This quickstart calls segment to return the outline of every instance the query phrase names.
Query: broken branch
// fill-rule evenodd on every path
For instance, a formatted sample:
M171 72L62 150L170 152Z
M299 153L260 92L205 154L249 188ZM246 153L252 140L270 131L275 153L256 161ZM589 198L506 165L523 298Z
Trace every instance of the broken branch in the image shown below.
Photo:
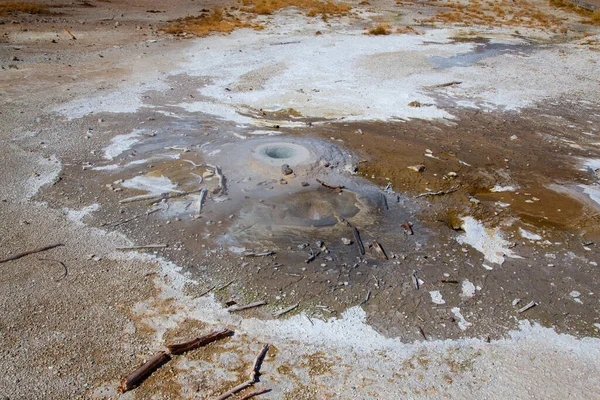
M274 318L275 317L278 317L287 313L295 309L299 306L299 303L296 303L296 304L283 309L279 311L273 313Z
M336 186L330 185L324 182L319 179L316 179L317 182L323 186L329 189L336 190L341 190L345 188L345 186Z
M169 246L166 244L151 244L149 245L132 246L122 247L116 247L116 250L128 250L147 249L152 249L165 248Z
M273 251L268 250L259 253L251 252L244 253L244 257L260 257L267 256L275 254L275 252Z
M202 336L190 341L183 343L167 345L167 349L168 348L171 354L176 355L182 354L191 350L201 347L230 335L233 334L233 331L226 329L220 329L206 335Z
M264 388L262 389L260 389L247 394L240 399L241 400L247 400L251 398L271 391L273 389Z
M414 235L414 233L412 227L410 223L407 222L401 225L406 231L409 235Z
M76 37L66 28L64 28L64 32L69 36L71 40L76 40Z
M32 250L23 252L6 258L1 260L0 259L0 264L3 263L10 261L19 259L28 255L46 251L57 247L63 246L65 245L61 243L57 243L52 245L46 246Z
M202 189L200 192L198 203L198 210L196 216L199 219L202 209L203 202L206 195L207 191L206 189Z
M233 306L228 308L227 311L231 312L235 312L244 310L261 306L267 304L267 302L263 300L255 302L242 306Z
M159 351L154 356L149 359L138 368L122 380L120 387L118 389L119 392L123 393L136 387L140 384L157 369L171 359L170 355L164 351Z
M460 187L456 186L446 191L442 190L435 192L428 192L422 193L414 197L417 198L431 196L439 196L449 194L456 192L459 188Z
M372 243L373 248L385 259L387 260L389 259L383 248L378 242L374 240Z
M264 359L265 358L270 346L267 344L265 344L255 359L252 370L250 376L250 377L253 382L257 382L259 381L258 377L260 376L260 369L262 365L262 363Z
M517 311L519 314L524 312L536 306L538 304L534 301L532 301Z
M218 397L216 400L224 400L245 389L253 385L254 385L254 381L247 381L235 387Z

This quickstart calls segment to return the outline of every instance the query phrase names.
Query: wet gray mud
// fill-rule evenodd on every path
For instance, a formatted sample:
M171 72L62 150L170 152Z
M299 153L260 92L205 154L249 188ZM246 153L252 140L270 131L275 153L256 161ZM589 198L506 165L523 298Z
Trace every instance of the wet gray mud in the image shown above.
M87 121L97 131L131 135L132 142L110 160L105 150L96 149L90 160L65 160L60 179L38 197L55 208L78 209L97 203L101 207L83 219L85 223L104 229L120 231L132 240L133 245L168 244L167 248L153 251L183 266L185 273L200 283L187 289L196 296L212 290L220 302L228 304L265 300L269 305L245 313L268 319L273 311L296 304L313 319L335 316L352 306L363 305L371 323L379 332L407 340L469 336L497 338L516 326L517 319L524 317L575 335L598 335L592 324L598 317L598 273L594 224L582 223L597 215L591 205L547 188L553 182L589 183L595 179L590 171L581 170L572 159L599 155L593 147L596 132L581 136L599 116L590 111L566 109L563 104L516 113L458 113L457 120L432 122L416 120L400 123L353 123L307 120L304 128L283 128L265 116L265 129L254 135L246 128L199 114L138 113L130 118L97 115ZM519 258L504 257L501 264L486 260L482 253L456 239L464 236L460 218L468 216L505 229L508 246ZM544 239L529 240L519 236L518 227L540 233ZM492 186L512 184L522 189L511 192L489 192ZM446 195L415 197L419 192L459 189ZM422 174L408 170L406 166L424 163L428 167ZM133 196L156 194L156 199L125 202ZM520 315L517 310L533 300L538 304ZM366 251L362 255L353 228L357 229ZM384 249L387 259L375 249L374 241ZM543 137L530 146L522 145L534 137ZM282 165L286 163L293 172L284 176ZM115 135L112 144L123 143L123 136ZM289 116L296 124L303 119ZM557 153L566 146L570 153ZM565 212L556 216L558 206Z

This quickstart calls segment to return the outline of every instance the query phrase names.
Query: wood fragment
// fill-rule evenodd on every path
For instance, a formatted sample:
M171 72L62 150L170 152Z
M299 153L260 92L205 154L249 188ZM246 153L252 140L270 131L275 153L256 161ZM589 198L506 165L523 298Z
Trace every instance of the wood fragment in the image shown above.
M64 28L64 32L68 35L71 40L76 40L76 37L66 28Z
M330 185L324 182L319 179L316 179L317 182L323 186L329 189L335 190L339 190L340 191L343 189L345 189L345 186L336 186Z
M116 247L116 250L129 250L148 249L154 249L165 248L169 246L166 244L150 244L148 245L132 246L120 247Z
M214 288L215 290L216 285L213 285L213 286L198 296L198 297L202 297L207 294L211 292Z
M204 189L196 189L198 190L179 192L175 192L165 193L161 194L161 197L154 200L150 203L153 205L157 204L164 200L173 199L186 196L192 194L198 193L202 191Z
M460 188L457 186L445 191L441 190L436 192L428 192L422 193L414 197L417 198L431 196L438 196L450 194L455 192Z
M249 387L254 385L255 381L247 381L231 389L225 393L216 398L216 400L224 400L245 389Z
M409 223L407 222L401 225L409 235L414 235L413 228L412 230L412 225Z
M119 201L119 204L125 204L140 201L153 200L161 198L161 199L165 196L167 196L169 192L163 192L165 193L155 194L150 194L135 196L128 198L123 199Z
M275 317L278 317L287 313L299 307L299 303L296 303L296 304L283 309L273 313L274 318Z
M253 397L272 391L272 389L266 388L262 388L264 389L259 389L250 393L247 394L240 398L240 400L247 400Z
M199 218L202 210L202 206L206 195L207 191L206 189L202 189L200 192L198 203L198 210L196 216L198 218Z
M307 259L305 261L307 264L315 260L316 258L320 253L320 251L318 251L315 253L314 253L311 248L311 253Z
M57 247L64 246L64 244L62 243L57 243L55 244L54 244L42 247L36 249L23 252L8 257L4 259L0 260L0 264L3 263L10 261L19 259L28 255L29 255L53 249Z
M144 216L147 216L157 212L161 210L160 208L157 208L134 216L128 219L111 223L107 224L103 224L103 226L106 225L113 225L113 227L117 227L124 224Z
M234 280L232 280L230 281L224 285L220 287L217 289L216 290L216 291L220 291L228 287L233 283L236 281Z
M152 357L145 362L138 368L122 380L118 391L123 393L132 389L138 386L157 369L171 359L170 355L165 351L159 351Z
M385 251L381 245L376 241L374 240L372 243L373 248L374 248L379 255L386 260L388 260L389 259Z
M424 339L424 340L428 340L426 335L425 334L425 333L421 327L419 326L417 326L418 329L420 333Z
M65 278L68 274L68 270L66 264L61 261L54 259L48 259L40 258L39 261L47 261L54 262L58 263L63 267L64 271L63 275L58 279L55 280L58 281L59 281Z
M182 354L189 351L205 346L208 344L226 337L231 336L234 332L228 329L220 329L187 342L183 343L167 345L167 347L171 354L176 355Z
M360 304L361 305L365 304L370 300L371 296L371 290L369 289L367 294L365 298Z
M413 287L417 290L421 289L420 288L419 280L418 276L417 271L413 271L412 276L411 274L413 285Z
M537 304L535 301L534 301L532 301L517 311L519 314L524 312L538 305Z
M275 254L275 252L273 251L267 250L259 253L251 252L244 253L243 257L260 257L267 256Z
M451 280L444 279L440 280L441 283L452 284L459 284L459 281L457 280Z
M458 85L462 84L462 81L454 81L446 83L430 86L430 88L443 88Z
M250 379L254 382L259 382L260 370L261 367L265 357L269 349L269 344L265 344L255 359L250 375Z
M227 311L231 312L235 312L244 310L257 307L262 306L267 304L267 302L263 300L255 302L246 305L240 306L233 306L228 308Z

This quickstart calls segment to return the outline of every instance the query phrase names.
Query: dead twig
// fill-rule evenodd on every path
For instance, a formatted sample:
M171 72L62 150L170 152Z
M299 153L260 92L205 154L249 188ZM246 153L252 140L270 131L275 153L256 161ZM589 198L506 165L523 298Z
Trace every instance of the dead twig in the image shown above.
M371 296L371 290L369 289L367 294L365 298L360 304L361 305L365 304L370 300Z
M215 289L216 285L213 285L213 286L198 296L198 297L202 297L209 293L214 289Z
M316 179L317 182L323 186L329 189L341 191L343 189L345 189L345 186L336 186L330 185L324 182L319 179Z
M443 88L458 85L462 84L462 82L460 81L454 81L446 83L430 86L430 88Z
M129 250L148 249L154 249L165 248L169 246L166 244L151 244L149 245L132 246L120 247L116 247L116 250Z
M273 313L274 318L275 317L278 317L287 313L299 307L299 303L296 303L296 304L283 309L279 311Z
M135 196L128 198L123 199L119 201L119 204L125 204L140 201L153 200L157 199L161 199L169 194L169 192L163 192L165 193L155 194L150 194Z
M76 40L76 37L66 28L64 28L64 32L69 36L71 40Z
M65 278L68 274L68 270L65 264L61 261L54 259L48 259L40 258L39 261L47 261L54 262L58 263L63 267L64 271L63 275L58 279L55 280L58 281L59 281Z
M156 370L171 359L170 355L165 351L159 351L154 356L149 359L138 368L122 380L118 391L123 393L132 389L138 386L149 376Z
M386 260L388 260L389 259L385 251L381 245L376 241L374 240L372 243L373 248L374 248L379 255Z
M315 260L316 258L320 253L320 251L317 251L315 254L311 248L311 254L309 256L305 261L307 264Z
M457 186L445 191L441 190L436 192L428 192L422 193L414 197L417 198L431 196L438 196L450 194L455 192L460 188Z
M202 210L202 206L206 195L207 191L206 189L202 189L200 192L198 203L198 210L196 216L198 218L199 218Z
M158 209L151 210L141 214L135 215L135 216L125 220L112 223L108 224L102 224L105 225L113 225L113 227L117 227L121 225L129 222L144 216L147 216L157 212L161 210L160 208L156 208Z
M227 311L231 312L235 312L244 310L257 307L262 306L267 304L267 302L263 300L255 302L246 305L240 306L233 306L228 308Z
M185 192L166 193L162 193L160 197L153 201L152 202L151 204L154 205L164 200L173 199L186 196L192 194L198 193L202 191L204 189L199 189L191 191Z
M534 301L532 301L526 305L518 310L517 313L522 313L538 305L537 304L535 301Z
M221 339L228 336L231 336L234 332L228 329L220 329L213 332L190 341L184 343L167 345L167 347L171 354L176 355L182 354L189 351L205 346L208 344Z
M255 359L252 370L250 374L250 379L254 382L259 382L260 370L261 367L265 357L269 349L269 344L265 344Z
M235 387L223 394L219 396L216 400L224 400L245 389L249 387L254 385L255 381L247 381Z
M267 256L275 254L275 252L273 251L267 250L259 253L251 252L244 253L244 257L260 257Z
M0 260L0 264L3 263L10 261L19 259L28 255L29 255L53 249L57 247L63 246L65 245L61 243L58 243L47 246L46 246L32 250L27 251L10 256L4 259Z
M421 289L420 288L419 280L418 276L417 271L413 271L412 276L411 274L413 285L413 287L417 290Z
M220 291L228 287L233 283L236 281L234 280L232 280L230 281L224 285L220 287L217 289L216 290L216 291Z
M247 400L253 397L272 391L273 390L268 388L264 388L252 392L245 395L241 398L239 399L242 400Z
M420 333L424 339L424 340L428 340L426 335L425 334L425 333L421 327L419 326L417 326L418 329Z

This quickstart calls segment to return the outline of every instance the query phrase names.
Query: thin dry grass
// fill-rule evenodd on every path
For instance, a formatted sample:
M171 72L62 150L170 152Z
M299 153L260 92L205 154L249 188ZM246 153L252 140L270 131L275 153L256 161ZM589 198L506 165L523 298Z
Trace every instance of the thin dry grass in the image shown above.
M334 16L342 16L347 14L351 10L351 6L346 4L337 3L333 1L305 0L244 0L244 11L261 15L269 15L284 8L293 7L305 12L307 16L311 17L320 16L325 19Z
M588 22L594 24L600 25L600 10L591 11L580 7L573 3L567 0L549 0L550 5L561 9L570 11L576 13L581 16L588 18Z
M229 33L238 28L255 27L247 22L243 21L229 13L224 13L220 8L209 13L198 16L182 18L171 22L169 25L160 29L165 33L178 35L189 34L202 37L214 32L223 33Z
M368 32L371 35L388 35L391 33L390 26L387 24L380 24L375 27L370 29Z
M526 0L511 0L487 1L472 0L462 1L453 1L451 0L442 5L446 10L429 19L424 20L421 22L433 23L437 22L442 23L461 23L465 25L481 25L493 27L512 26L542 28L559 28L562 24L561 19L549 14L540 11L538 7L532 3Z
M19 13L36 14L51 14L47 6L34 3L30 2L4 2L0 4L0 14L1 16Z

